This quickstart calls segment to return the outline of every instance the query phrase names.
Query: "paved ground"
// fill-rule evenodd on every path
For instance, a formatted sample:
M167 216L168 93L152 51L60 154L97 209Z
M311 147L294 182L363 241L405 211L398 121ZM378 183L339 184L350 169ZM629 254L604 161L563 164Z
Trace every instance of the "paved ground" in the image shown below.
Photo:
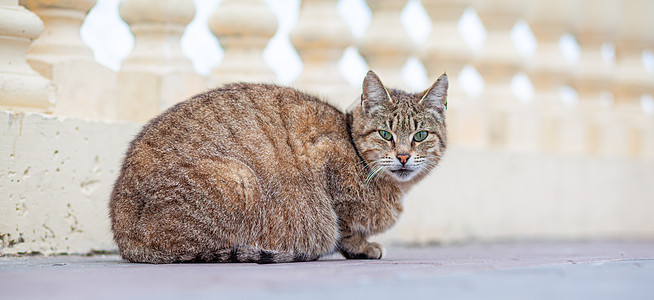
M199 298L222 299L412 299L646 299L654 299L654 242L608 242L574 243L548 242L543 243L489 244L411 248L388 248L384 259L376 261L345 260L335 255L316 262L266 265L246 264L195 264L151 265L126 263L115 255L36 257L0 257L0 299L188 299Z

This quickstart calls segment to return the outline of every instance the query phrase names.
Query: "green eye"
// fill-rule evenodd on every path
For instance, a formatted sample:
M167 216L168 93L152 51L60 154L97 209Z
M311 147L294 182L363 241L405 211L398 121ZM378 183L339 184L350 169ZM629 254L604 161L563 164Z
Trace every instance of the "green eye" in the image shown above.
M417 133L416 133L413 138L415 142L420 142L424 141L427 137L429 133L426 131L421 131Z
M392 139L392 134L390 132L382 130L379 130L378 132L380 136L384 139L388 141L391 141Z

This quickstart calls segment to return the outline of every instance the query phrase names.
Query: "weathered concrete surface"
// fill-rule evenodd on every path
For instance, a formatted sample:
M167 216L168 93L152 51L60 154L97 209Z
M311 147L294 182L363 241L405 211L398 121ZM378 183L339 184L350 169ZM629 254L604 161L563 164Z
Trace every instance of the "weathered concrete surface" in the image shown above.
M433 241L455 242L476 241L496 241L522 239L556 240L595 239L654 239L654 161L642 161L618 158L540 154L521 154L490 150L478 151L451 148L447 151L439 166L432 174L417 185L405 198L405 210L398 225L379 238L383 242L423 243Z
M99 250L115 248L109 231L108 198L114 181L118 174L120 163L130 141L140 128L141 124L123 122L95 121L41 114L0 111L0 254L8 254L38 252L46 254L59 253L85 253L92 249Z
M0 257L0 290L2 299L184 299L201 298L224 299L336 299L340 298L403 299L653 299L654 293L654 241L648 242L597 242L583 243L561 242L504 244L479 244L456 246L413 248L389 248L387 257L378 261L353 261L334 256L315 262L268 265L244 264L195 264L151 265L126 263L115 255L36 257Z

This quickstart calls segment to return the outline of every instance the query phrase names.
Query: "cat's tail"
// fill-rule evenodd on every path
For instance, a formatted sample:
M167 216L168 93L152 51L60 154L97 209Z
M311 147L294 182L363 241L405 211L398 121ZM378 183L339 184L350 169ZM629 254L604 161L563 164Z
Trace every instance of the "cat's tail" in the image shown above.
M320 257L317 255L309 255L301 253L286 252L272 251L240 246L228 249L221 249L214 251L206 252L198 254L195 258L190 261L195 262L235 262L265 264L276 263L284 263L310 261L316 260Z

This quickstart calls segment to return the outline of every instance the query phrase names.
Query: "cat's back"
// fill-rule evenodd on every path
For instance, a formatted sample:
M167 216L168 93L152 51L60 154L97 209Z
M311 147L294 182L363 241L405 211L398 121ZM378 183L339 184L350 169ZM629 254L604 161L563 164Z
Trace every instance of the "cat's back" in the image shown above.
M127 160L133 158L138 161L146 160L153 163L170 164L185 160L189 163L206 158L217 157L229 157L245 163L251 168L276 173L272 168L311 172L320 165L327 155L351 150L344 114L332 106L315 97L291 88L268 84L235 83L196 96L171 108L145 126L128 151Z

